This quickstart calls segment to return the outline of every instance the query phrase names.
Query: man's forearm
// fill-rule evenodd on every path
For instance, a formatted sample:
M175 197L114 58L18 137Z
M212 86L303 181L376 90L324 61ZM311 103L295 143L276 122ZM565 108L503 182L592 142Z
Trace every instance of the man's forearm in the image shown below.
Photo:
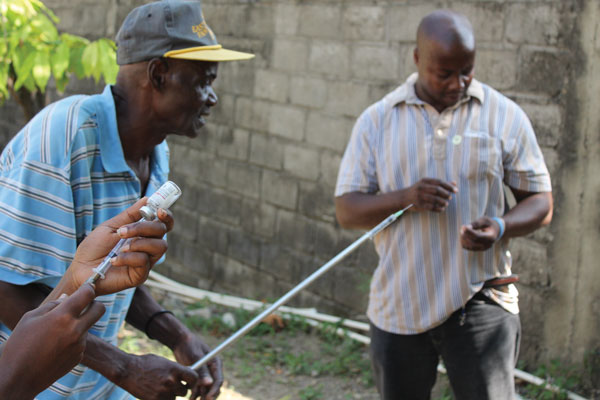
M404 195L405 190L403 190L382 194L372 194L357 192L351 192L335 198L336 215L339 223L343 228L366 229L371 229L391 214L411 204Z
M549 224L552 217L553 205L552 192L543 192L523 195L523 191L518 199L518 203L503 216L505 223L505 230L504 237L516 237L526 235L545 225Z
M45 293L38 286L33 284L22 286L12 284L4 282L0 282L0 321L13 330L14 328L25 313L39 306L45 297Z
M101 374L114 383L119 385L125 377L128 371L127 366L130 355L124 352L94 335L88 333L86 344L86 348L83 359L81 363Z
M137 287L130 307L127 316L127 322L147 334L152 338L157 340L171 349L172 349L182 340L191 334L189 330L176 318L172 315L168 313L162 313L152 318L157 312L164 310L150 294L148 289L143 285Z

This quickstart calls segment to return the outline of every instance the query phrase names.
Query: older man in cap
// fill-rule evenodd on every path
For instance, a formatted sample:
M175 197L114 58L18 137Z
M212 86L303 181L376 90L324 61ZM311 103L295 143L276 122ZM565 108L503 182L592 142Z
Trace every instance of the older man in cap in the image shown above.
M368 229L396 210L413 206L401 222L381 233L375 242L380 259L371 284L368 314L371 323L371 353L375 380L382 399L428 399L436 378L436 367L441 357L445 365L456 399L514 399L513 371L517 356L520 334L515 276L511 275L512 261L507 247L509 238L528 234L551 220L552 200L550 178L529 120L519 106L490 87L473 79L475 58L475 40L471 25L465 16L448 10L438 10L426 16L419 25L414 59L418 72L409 77L405 83L366 110L357 121L341 164L336 191L336 213L342 226ZM503 188L504 183L509 186L517 201L516 206L507 211Z
M119 213L144 195L152 194L168 178L168 150L165 139L168 134L184 135L192 138L199 134L207 115L218 100L211 86L217 76L218 62L248 59L254 55L223 49L204 19L199 1L163 1L144 5L132 11L126 18L117 36L117 61L120 66L116 84L93 96L74 96L49 105L30 121L7 146L0 157L0 211L4 214L0 221L0 340L5 341L22 315L37 306L45 296L44 288L55 286L71 261L78 245L97 225ZM169 312L161 308L143 286L99 298L108 310L90 331L86 352L82 363L39 395L37 399L123 399L136 397L143 399L173 398L192 391L191 398L215 399L223 382L220 361L216 360L197 373L188 367L208 351L208 347ZM116 347L117 332L124 320L171 348L177 363L152 355L138 356L125 353Z

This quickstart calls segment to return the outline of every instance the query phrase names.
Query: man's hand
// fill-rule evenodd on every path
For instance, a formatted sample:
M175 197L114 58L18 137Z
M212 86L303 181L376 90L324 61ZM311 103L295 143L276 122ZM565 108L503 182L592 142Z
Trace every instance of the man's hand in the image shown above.
M460 229L460 238L461 244L464 249L475 251L483 251L489 249L497 239L500 233L500 227L498 223L489 217L484 216L466 225L463 225Z
M143 198L121 213L98 226L79 246L72 263L65 275L66 281L73 288L77 288L82 284L93 274L92 270L105 258L120 239L125 238L132 238L130 244L125 246L113 260L112 265L105 278L97 281L96 286L96 294L100 295L118 292L122 290L140 285L147 279L151 267L160 259L167 249L167 244L163 237L166 233L172 229L174 221L171 213L167 210L160 209L157 213L159 220L138 222L141 217L139 210L146 203L147 199ZM68 292L68 287L57 287L56 292L63 290Z
M140 356L130 355L126 367L126 373L119 381L115 383L137 398L144 400L162 400L164 399L173 400L178 396L186 396L188 389L194 391L198 381L198 374L193 370L159 356L149 354Z
M222 364L221 360L216 356L198 371L199 378L196 385L193 389L190 399L193 400L199 397L203 400L214 400L219 396L221 387L223 383ZM179 363L185 365L192 365L210 352L209 348L203 341L193 334L189 334L177 343L173 349L174 356Z
M408 189L407 198L408 196L408 202L414 205L413 211L427 211L440 212L444 211L447 207L451 198L452 194L457 193L458 189L455 182L447 182L433 178L423 178Z
M100 303L94 302L95 292L91 285L85 284L68 298L49 302L25 314L15 328L4 348L0 360L0 365L8 366L8 375L14 376L13 389L18 391L7 398L32 398L69 371L81 361L86 344L87 331L103 314L106 308Z

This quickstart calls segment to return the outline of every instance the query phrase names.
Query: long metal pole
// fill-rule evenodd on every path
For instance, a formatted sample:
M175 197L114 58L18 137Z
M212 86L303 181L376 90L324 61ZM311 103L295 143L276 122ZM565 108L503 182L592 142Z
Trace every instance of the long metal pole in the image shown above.
M368 239L372 239L375 235L397 220L402 214L412 206L412 204L389 216L376 226L366 233L313 273L253 319L214 349L190 367L195 370L201 367L256 326L267 316L272 313L317 279L332 267L352 252Z

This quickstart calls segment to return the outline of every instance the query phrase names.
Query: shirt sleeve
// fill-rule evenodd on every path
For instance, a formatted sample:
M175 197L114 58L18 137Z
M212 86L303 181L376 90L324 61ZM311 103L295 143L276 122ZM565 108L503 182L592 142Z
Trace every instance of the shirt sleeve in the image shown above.
M60 146L66 132L64 118L47 110L37 116L7 145L0 158L0 280L17 285L24 285L34 282L44 283L54 287L70 263L76 250L76 232L68 157L64 157L59 161L54 157L55 162L44 162L44 154L56 153L56 146Z
M552 191L550 176L530 121L526 115L517 105L516 116L504 146L503 155L504 181L509 187L530 192L548 192Z
M357 191L368 193L374 193L379 190L377 178L375 154L374 139L377 129L374 119L377 114L377 104L368 108L359 118L355 124L352 132L350 140L347 146L340 165L335 192L336 198L344 194Z

